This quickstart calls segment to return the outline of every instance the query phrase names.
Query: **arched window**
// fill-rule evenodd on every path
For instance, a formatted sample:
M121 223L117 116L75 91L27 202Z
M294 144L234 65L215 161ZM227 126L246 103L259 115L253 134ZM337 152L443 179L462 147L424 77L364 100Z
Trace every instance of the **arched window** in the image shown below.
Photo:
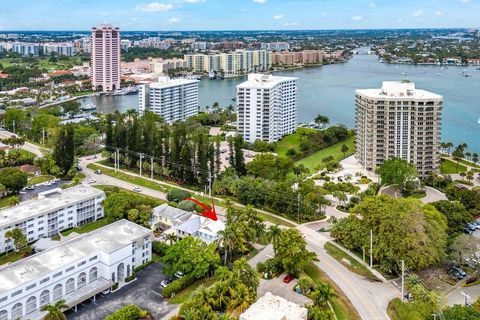
M8 312L6 310L2 310L1 312L0 310L0 320L8 320Z
M60 299L62 296L62 290L63 288L62 284L56 284L53 290L53 299L54 301Z
M32 296L27 300L26 305L26 314L28 314L36 310L37 306L37 300L35 296Z
M89 274L89 282L95 281L97 278L97 269L98 268L94 267L90 269Z
M67 280L65 288L65 294L67 294L75 290L75 282L74 278L71 278Z
M50 303L50 294L49 290L44 290L40 295L40 306L42 306L46 305Z
M82 287L86 285L87 281L86 280L86 274L87 273L83 272L78 276L77 285L77 289Z
M23 313L23 305L20 303L18 303L14 305L11 312L11 317L13 320L20 319L22 317Z

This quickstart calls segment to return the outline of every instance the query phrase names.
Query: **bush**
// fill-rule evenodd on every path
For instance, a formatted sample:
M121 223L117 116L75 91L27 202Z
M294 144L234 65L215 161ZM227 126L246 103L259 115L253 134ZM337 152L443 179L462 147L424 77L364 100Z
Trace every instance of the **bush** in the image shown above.
M171 297L172 295L177 293L184 289L188 286L195 281L195 279L188 275L186 275L181 278L174 281L168 285L163 289L163 296L166 297Z
M119 285L119 283L117 282L113 284L111 290L114 291L117 289L118 289Z
M125 282L128 283L134 280L136 277L135 273L125 278Z
M126 305L120 309L105 318L104 320L126 320L124 319L133 320L139 320L145 318L148 314L148 312L139 308L138 306L134 305Z
M151 260L139 266L134 269L134 273L136 273L144 269L150 265L154 263L154 260Z
M186 211L191 212L195 211L195 204L192 202L187 200L183 200L178 203L177 208Z
M167 200L170 201L178 203L185 199L190 197L192 195L188 192L183 190L177 189L173 189L167 193Z
M152 249L153 253L158 254L156 255L161 256L165 255L165 253L168 247L168 245L162 242L157 241L153 241L152 244Z

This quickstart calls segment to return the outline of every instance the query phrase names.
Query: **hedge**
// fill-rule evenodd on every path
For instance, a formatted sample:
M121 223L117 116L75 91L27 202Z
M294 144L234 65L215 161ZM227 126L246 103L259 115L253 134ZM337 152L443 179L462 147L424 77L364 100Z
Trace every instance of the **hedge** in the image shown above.
M188 275L186 275L181 278L174 281L168 285L163 289L163 296L166 297L171 297L172 295L177 293L184 289L188 286L195 281L195 279Z
M124 319L133 320L139 320L145 318L148 314L148 312L139 308L138 306L131 304L123 307L105 318L104 320L126 320Z

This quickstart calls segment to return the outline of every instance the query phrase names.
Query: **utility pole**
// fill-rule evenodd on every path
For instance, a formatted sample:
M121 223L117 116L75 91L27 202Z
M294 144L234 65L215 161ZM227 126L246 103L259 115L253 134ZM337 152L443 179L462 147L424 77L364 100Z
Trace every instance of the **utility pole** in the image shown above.
M373 230L370 230L370 268L373 268Z
M144 156L145 155L141 154L139 155L140 159L140 167L139 174L141 178L142 176L142 160Z
M402 271L401 286L402 302L404 301L404 295L405 297L404 290L404 279L405 273L404 275L405 269L404 259L403 261L402 259L401 264Z
M300 222L300 192L297 196L297 220L299 224Z
M45 142L45 129L46 128L42 127L42 143L44 146Z
M208 187L209 197L213 196L212 195L212 178L211 171L209 171L208 182Z
M13 134L15 134L15 129L16 123L15 125L15 120L13 120L12 123L13 130Z
M117 171L117 152L115 149L114 156L114 168L116 174Z

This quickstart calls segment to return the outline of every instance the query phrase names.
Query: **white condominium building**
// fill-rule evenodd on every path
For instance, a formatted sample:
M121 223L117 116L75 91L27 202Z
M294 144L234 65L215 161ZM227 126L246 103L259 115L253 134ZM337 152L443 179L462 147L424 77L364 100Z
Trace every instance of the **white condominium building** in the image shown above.
M29 201L23 202L16 206L0 210L0 253L14 249L12 240L5 237L5 233L16 228L22 230L29 243L44 237L50 237L57 234L61 231L70 228L79 226L98 219L104 217L104 212L102 203L105 198L105 193L98 189L85 185L81 185L66 189L53 189L38 195L38 199Z
M125 283L125 278L131 275L135 267L139 266L151 260L151 231L126 220L121 220L86 234L75 237L61 242L56 246L36 254L0 268L0 320L21 319L29 319L33 320L42 319L47 312L40 311L41 307L62 299L72 308L76 309L77 305L103 291L109 288L116 282L121 286Z
M238 50L228 53L200 54L184 55L187 62L187 67L197 73L221 72L224 77L232 77L254 72L268 71L272 65L271 58L271 52L264 50Z
M247 81L237 86L237 114L238 130L245 140L249 142L260 140L271 142L277 141L285 135L293 133L296 129L297 107L297 78L289 77L281 77L269 75L257 74L250 74Z
M198 114L198 80L180 79L171 79L167 77L160 77L158 82L152 83L148 85L141 85L139 89L139 112L142 113L149 111L162 116L166 122L171 123L178 121L182 121L190 117Z
M439 165L439 147L441 135L441 129L443 97L437 94L415 88L415 84L408 81L384 81L381 89L370 89L356 90L356 156L362 166L369 170L373 171L383 164L384 160L394 157L400 158L408 161L415 165L422 178L432 172L438 171Z

